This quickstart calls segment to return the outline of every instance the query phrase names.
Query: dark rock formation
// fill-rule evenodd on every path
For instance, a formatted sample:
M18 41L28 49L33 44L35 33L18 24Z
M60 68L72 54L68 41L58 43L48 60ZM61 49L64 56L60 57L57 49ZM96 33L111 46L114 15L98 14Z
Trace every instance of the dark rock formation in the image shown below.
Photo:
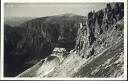
M75 48L77 50L77 54L81 56L83 58L85 58L89 61L78 70L73 76L74 77L118 77L123 75L123 69L122 71L123 65L123 50L124 52L123 43L123 33L124 23L123 19L124 9L123 3L114 3L112 4L107 4L107 7L104 9L100 10L97 12L91 12L88 14L87 25L81 27L83 28L87 28L87 30L79 29L78 32L78 37ZM83 34L80 33L83 32ZM78 49L79 48L81 49Z
M97 46L98 48L98 45L101 45L105 43L106 42L108 41L104 41L108 39L104 36L102 35L107 35L108 33L108 32L112 31L117 25L119 29L121 28L122 31L123 27L124 26L120 26L119 28L118 24L116 24L118 20L119 22L122 18L123 20L123 13L124 15L123 8L123 3L118 3L114 4L107 4L107 7L104 9L100 10L97 12L94 11L89 13L88 16L88 18L86 22L84 21L86 24L87 25L82 25L80 29L78 31L78 35L76 44L75 49L82 52L82 54L86 52L83 51L91 49L90 50L89 52L91 53L88 53L89 55L90 56L94 54L94 51ZM118 34L122 35L123 33L123 31ZM111 43L115 41L116 41L118 40L113 40ZM115 24L115 25L113 28L112 25L113 25ZM114 39L116 39L115 37ZM81 49L78 49L79 48ZM88 55L87 56L88 58Z

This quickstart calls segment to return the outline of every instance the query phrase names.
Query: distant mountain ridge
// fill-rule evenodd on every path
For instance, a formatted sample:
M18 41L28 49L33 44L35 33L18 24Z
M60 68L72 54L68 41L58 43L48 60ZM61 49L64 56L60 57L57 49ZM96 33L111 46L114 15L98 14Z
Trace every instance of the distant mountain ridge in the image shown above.
M4 18L4 24L7 24L13 27L16 26L18 26L23 23L34 18L30 17L13 17L11 18Z
M20 26L23 23L27 22L27 21L32 20L32 19L41 18L41 17L6 17L4 18L4 23L10 25L10 26L14 27L14 26ZM64 17L65 16L65 17L80 16L72 13L61 14L61 15L46 16L46 17L59 17L59 16L63 16ZM43 17L42 18L43 18Z

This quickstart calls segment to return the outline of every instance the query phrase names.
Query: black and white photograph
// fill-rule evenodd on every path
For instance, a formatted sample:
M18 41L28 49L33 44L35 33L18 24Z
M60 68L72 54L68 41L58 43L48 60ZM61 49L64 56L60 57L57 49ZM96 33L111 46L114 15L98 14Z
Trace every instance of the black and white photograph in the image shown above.
M61 3L55 3L57 2L51 3L23 3L5 2L3 10L4 10L3 29L3 57L3 72L3 77L18 78L41 78L39 79L48 78L64 78L62 79L71 78L85 78L83 79L90 78L125 78L125 59L124 44L124 38L125 40L124 33L124 27L125 29L124 23L126 23L124 20L124 12L125 14L124 6L124 2L95 2Z

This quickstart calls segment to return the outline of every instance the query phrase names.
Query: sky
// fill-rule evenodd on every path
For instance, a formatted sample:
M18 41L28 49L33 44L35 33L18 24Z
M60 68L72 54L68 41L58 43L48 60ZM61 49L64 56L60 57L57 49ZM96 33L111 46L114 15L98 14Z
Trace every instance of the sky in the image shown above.
M5 3L4 6L4 14L5 18L8 17L42 17L49 16L58 15L62 14L71 13L79 15L86 16L88 12L92 11L93 10L97 11L97 10L105 8L106 4L107 3Z

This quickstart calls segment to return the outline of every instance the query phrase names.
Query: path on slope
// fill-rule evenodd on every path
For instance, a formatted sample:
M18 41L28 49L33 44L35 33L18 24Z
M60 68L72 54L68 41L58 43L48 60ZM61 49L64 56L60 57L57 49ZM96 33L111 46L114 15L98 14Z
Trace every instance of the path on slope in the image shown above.
M60 64L60 59L58 57L54 56L51 56L47 58L47 59L38 70L36 73L37 78L38 77L41 77L45 75L46 75L53 70L54 70L54 68Z

